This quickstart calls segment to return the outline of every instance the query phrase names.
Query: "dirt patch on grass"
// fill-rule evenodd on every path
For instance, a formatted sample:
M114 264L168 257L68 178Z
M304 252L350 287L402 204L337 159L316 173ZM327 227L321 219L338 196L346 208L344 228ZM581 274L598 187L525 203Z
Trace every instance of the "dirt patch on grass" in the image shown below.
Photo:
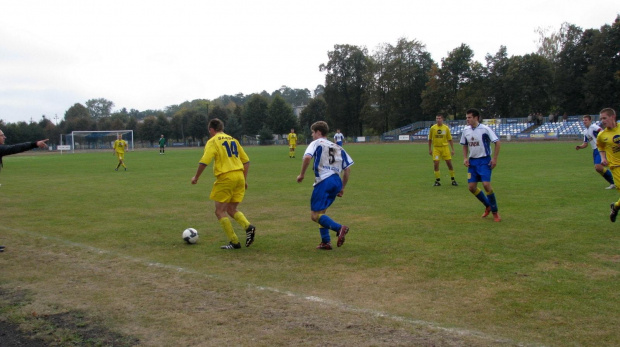
M25 315L19 313L20 308L31 303L31 295L25 290L10 290L0 287L0 346L22 346L27 347L50 346L111 346L126 347L138 345L140 341L136 338L130 337L111 331L82 312L74 311L40 315L35 312ZM15 322L8 321L11 317Z
M3 254L0 263L3 269L2 301L10 310L0 309L0 321L18 322L24 336L47 339L49 345L75 346L92 345L134 346L216 346L227 345L250 346L294 345L347 346L463 346L516 345L516 343L471 332L442 328L423 322L417 322L339 303L309 298L300 293L289 293L258 287L246 282L242 277L221 277L164 264L153 263L121 254L67 244L60 247L53 241L23 241L14 237L11 251ZM223 257L218 261L227 261L240 273L239 267L252 265L228 260Z

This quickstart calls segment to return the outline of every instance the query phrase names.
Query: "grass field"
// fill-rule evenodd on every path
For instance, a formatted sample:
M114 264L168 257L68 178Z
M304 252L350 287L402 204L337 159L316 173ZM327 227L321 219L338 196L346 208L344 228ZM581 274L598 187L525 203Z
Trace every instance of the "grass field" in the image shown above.
M93 326L119 335L116 345L172 346L227 345L316 345L489 346L493 345L620 346L620 226L608 221L609 204L620 197L593 169L590 150L576 151L570 142L518 143L504 142L492 180L503 222L479 218L485 208L468 192L460 145L454 159L459 187L451 187L445 163L441 163L443 187L433 187L432 163L425 144L370 144L345 146L355 161L345 195L336 201L327 214L351 228L344 247L318 252L319 232L309 215L310 178L298 185L295 180L301 165L301 146L296 159L289 159L287 147L246 147L251 163L246 197L240 208L258 229L253 246L229 252L218 248L227 241L214 215L208 196L214 178L207 170L196 187L190 184L202 149L169 149L163 157L155 150L131 152L127 156L128 172L114 172L115 158L109 153L17 155L4 158L5 167L0 176L0 243L8 247L0 256L0 319L18 324L29 334L63 345L98 344L79 335L74 327L60 326L48 317L64 314L80 317L73 326ZM194 246L182 243L181 231L192 226L200 232L200 241ZM244 237L241 227L233 223L239 236Z

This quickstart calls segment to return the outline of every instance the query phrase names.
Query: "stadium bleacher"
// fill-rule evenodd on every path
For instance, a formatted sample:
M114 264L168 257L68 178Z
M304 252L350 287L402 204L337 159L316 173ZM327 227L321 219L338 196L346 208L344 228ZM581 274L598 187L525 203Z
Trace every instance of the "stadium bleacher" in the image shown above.
M572 137L581 136L585 128L581 120L582 116L574 116L565 122L545 122L541 125L537 125L524 119L502 120L502 122L497 124L487 124L498 136L503 137L511 136L515 137L520 134L528 133L533 134L556 134L560 136ZM409 126L409 129L416 129L409 133L412 135L428 136L432 122L425 122L422 128L418 123L418 127L413 126ZM462 132L466 125L464 121L449 121L450 130L453 136L459 136ZM596 124L597 115L593 115L593 119Z

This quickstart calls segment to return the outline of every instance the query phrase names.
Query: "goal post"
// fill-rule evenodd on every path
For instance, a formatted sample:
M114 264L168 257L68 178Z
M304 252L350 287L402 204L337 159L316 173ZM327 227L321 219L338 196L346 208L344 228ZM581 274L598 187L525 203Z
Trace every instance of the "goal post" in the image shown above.
M110 130L108 131L73 131L69 134L65 135L65 145L70 145L73 153L77 150L89 150L108 149L112 149L114 141L117 140L118 135L121 135L123 140L127 141L130 150L134 150L134 141L133 130Z

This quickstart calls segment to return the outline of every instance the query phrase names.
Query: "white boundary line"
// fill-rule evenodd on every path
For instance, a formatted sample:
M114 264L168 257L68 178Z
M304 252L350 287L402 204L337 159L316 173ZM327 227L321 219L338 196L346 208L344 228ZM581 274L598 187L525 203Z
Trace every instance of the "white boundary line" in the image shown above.
M538 344L527 344L519 343L509 339L496 337L477 331L458 328L451 328L443 327L435 323L422 320L417 320L387 313L381 311L363 308L359 308L336 301L313 296L309 296L281 290L276 288L260 286L250 283L244 283L249 287L261 291L265 291L284 295L306 301L329 305L331 307L336 307L343 311L357 313L361 313L376 317L385 318L398 322L408 323L413 325L427 327L460 336L469 336L489 340L490 342L502 344L510 344L520 346L545 346ZM146 259L133 257L128 255L83 244L74 242L59 238L46 235L36 232L21 230L0 226L0 230L5 230L20 234L26 234L30 236L36 236L43 239L95 252L101 254L108 254L148 266L172 270L180 272L228 281L215 275L188 269L178 266L154 262Z

